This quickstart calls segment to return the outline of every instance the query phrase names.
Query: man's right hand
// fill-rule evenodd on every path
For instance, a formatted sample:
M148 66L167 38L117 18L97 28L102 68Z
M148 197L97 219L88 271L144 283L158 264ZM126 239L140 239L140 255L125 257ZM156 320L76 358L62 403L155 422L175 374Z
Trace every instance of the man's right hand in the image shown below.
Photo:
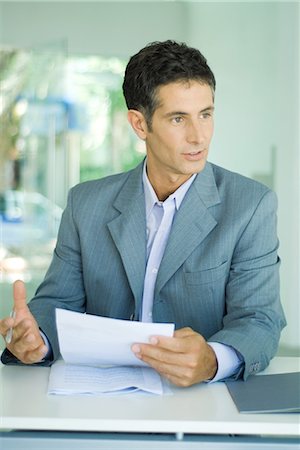
M10 328L13 330L11 342L6 345L9 351L22 362L26 364L32 364L41 361L47 353L48 349L41 336L37 322L31 313L26 302L26 293L25 284L19 280L14 283L13 288L14 306L15 318L8 317L0 320L0 334L5 338Z

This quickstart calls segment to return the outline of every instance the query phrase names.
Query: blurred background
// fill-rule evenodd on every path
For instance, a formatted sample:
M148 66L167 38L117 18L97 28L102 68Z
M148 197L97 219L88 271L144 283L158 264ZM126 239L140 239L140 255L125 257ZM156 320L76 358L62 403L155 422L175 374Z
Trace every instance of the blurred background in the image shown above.
M0 1L0 317L7 315L12 307L11 283L19 277L27 282L29 298L33 295L49 264L68 190L76 183L129 169L144 158L144 146L135 136L127 124L126 109L121 87L125 67L129 57L148 43L156 40L175 39L196 47L206 56L217 80L215 134L211 147L210 161L263 182L276 191L279 200L278 217L278 231L280 242L282 300L289 324L283 332L279 350L280 355L299 355L300 341L300 237L299 72L299 29L300 19L298 2L274 2L128 1L11 1Z

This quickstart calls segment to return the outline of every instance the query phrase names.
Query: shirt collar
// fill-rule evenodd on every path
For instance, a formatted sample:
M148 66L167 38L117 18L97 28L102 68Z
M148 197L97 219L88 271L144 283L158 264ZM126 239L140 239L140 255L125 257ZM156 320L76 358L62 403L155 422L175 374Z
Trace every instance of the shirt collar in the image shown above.
M147 175L146 168L147 158L144 163L143 170L143 184L145 197L146 213L146 218L150 214L155 204L161 204L162 202L158 200L157 196L151 184ZM194 180L197 174L194 174L184 183L172 194L168 198L172 198L175 200L175 204L176 210L178 210L186 194Z

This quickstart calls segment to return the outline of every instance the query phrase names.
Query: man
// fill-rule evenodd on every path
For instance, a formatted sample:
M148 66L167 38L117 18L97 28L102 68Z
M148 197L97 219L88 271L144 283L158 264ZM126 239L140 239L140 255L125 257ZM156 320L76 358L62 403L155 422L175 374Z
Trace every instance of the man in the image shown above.
M17 282L14 287L15 319L7 318L0 322L2 336L13 326L13 338L1 358L4 363L15 362L49 364L58 357L59 351L55 325L55 307L116 318L160 322L175 322L176 330L172 338L153 336L148 344L134 343L131 349L137 357L143 360L176 385L187 386L204 381L243 377L264 369L276 352L281 330L285 322L279 298L279 259L277 255L278 241L276 234L276 196L268 188L254 181L211 164L207 160L213 129L215 78L203 55L197 50L172 41L152 43L131 58L126 68L123 89L128 109L128 120L138 137L145 141L147 157L145 161L132 171L81 184L71 189L62 220L53 259L44 281L27 307L24 284Z

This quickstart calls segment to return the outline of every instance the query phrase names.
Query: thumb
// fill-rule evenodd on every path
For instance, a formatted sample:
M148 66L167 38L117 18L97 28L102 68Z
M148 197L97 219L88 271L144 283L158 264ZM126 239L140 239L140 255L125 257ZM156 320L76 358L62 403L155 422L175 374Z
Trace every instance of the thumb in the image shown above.
M18 280L14 282L13 287L14 308L15 311L22 309L27 306L26 297L26 291L25 284L22 280Z

